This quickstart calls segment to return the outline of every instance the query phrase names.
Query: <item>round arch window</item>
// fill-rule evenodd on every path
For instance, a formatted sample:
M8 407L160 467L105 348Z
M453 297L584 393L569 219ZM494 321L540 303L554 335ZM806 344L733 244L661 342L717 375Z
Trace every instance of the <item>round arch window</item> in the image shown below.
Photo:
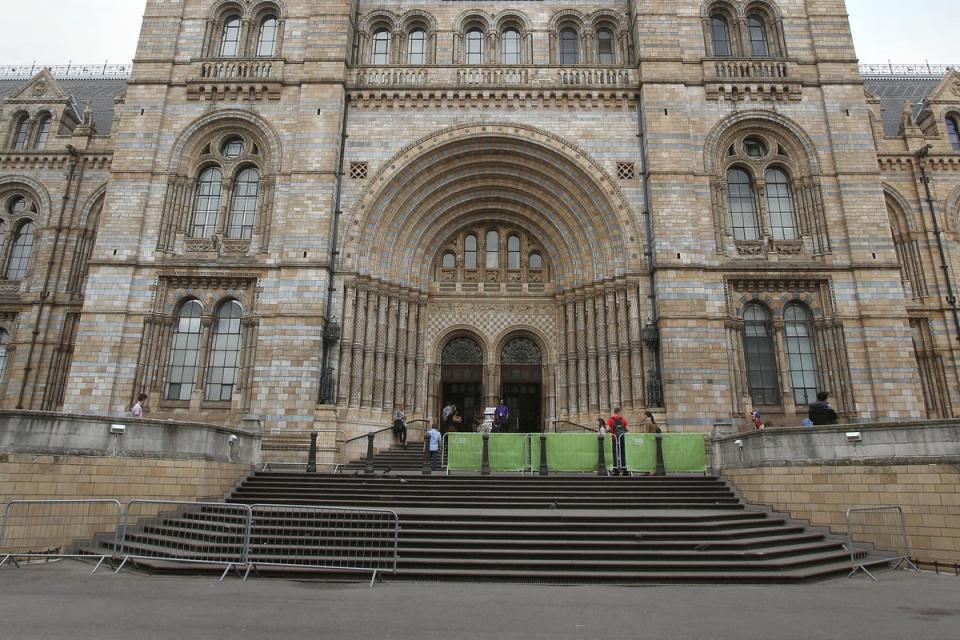
M243 154L245 145L243 139L238 136L234 136L227 139L223 144L221 148L222 155L227 159L235 159Z
M752 136L745 139L743 145L744 153L749 157L755 159L761 159L767 156L769 150L765 141L758 137Z

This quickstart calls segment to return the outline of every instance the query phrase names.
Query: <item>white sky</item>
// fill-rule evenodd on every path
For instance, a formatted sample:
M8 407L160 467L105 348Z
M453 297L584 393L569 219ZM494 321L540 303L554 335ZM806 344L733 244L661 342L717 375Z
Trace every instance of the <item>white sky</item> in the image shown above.
M71 61L79 63L129 63L134 56L144 0L3 0L4 29L0 44L0 64L64 64ZM911 2L900 0L846 0L860 60L865 63L897 62L904 63L960 63L960 47L957 37L958 0L926 0Z

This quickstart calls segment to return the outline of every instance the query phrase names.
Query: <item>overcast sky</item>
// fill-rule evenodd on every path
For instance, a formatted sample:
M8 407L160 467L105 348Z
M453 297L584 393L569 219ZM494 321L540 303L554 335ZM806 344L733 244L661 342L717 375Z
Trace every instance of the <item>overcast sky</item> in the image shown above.
M0 43L0 64L64 64L71 61L79 63L130 62L134 55L144 0L4 0L4 31ZM928 0L909 2L902 0L847 0L858 56L863 63L897 62L904 63L960 63L960 46L957 37L958 0Z

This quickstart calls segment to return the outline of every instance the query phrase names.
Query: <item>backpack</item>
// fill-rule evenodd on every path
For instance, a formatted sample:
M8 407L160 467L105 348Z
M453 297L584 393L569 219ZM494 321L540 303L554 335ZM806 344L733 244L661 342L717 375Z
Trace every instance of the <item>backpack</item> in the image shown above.
M613 422L614 430L615 435L619 436L627 432L627 429L620 417L612 417Z

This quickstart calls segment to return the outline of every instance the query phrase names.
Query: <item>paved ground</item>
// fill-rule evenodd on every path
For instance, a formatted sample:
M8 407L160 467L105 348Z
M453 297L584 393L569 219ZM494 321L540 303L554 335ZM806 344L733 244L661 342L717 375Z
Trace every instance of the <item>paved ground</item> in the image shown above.
M51 565L0 569L0 636L3 640L114 639L270 639L297 640L303 638L372 639L529 639L734 639L741 640L912 639L935 640L960 638L960 578L901 572L881 574L879 583L842 579L802 586L626 587L389 583L374 587L257 579L242 584L233 577L222 583L207 577L164 577L104 571L89 576L89 566L65 560Z

